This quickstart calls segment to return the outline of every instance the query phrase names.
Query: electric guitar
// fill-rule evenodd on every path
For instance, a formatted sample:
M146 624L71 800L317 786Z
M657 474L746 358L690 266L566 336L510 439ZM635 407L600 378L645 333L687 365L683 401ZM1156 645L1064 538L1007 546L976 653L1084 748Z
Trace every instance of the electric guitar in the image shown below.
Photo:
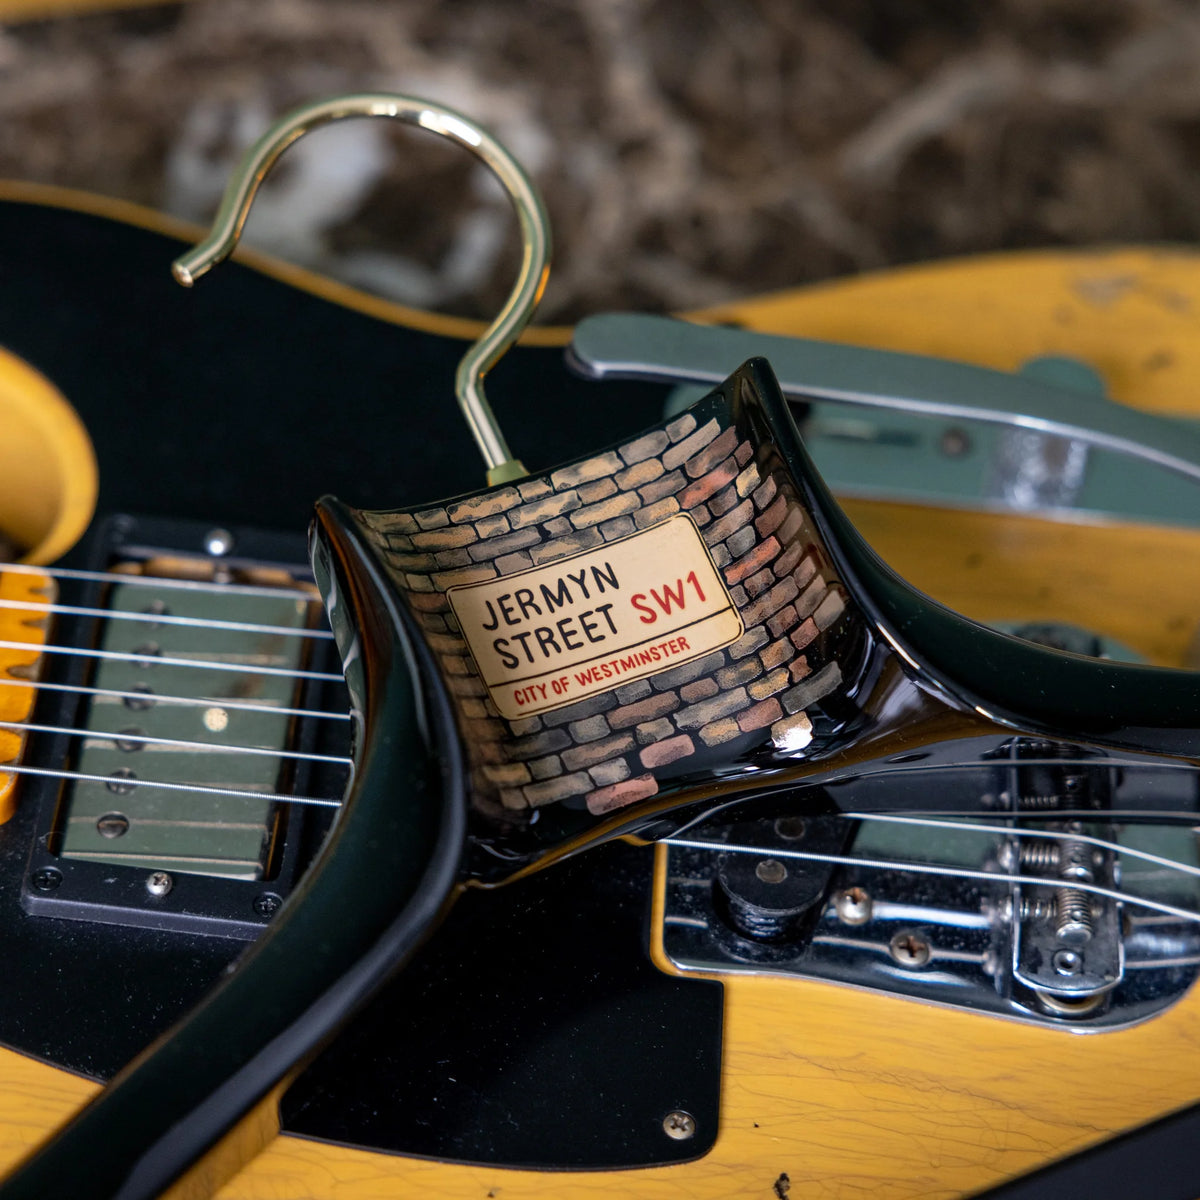
M897 843L815 820L809 830L783 824L748 860L762 889L791 848L820 833L826 871L803 876L817 902L772 905L728 876L733 836L705 851L678 826L671 847L614 842L502 888L468 895L409 966L281 1093L272 1090L242 1132L266 1148L220 1190L222 1197L581 1194L612 1186L624 1194L959 1195L983 1190L1185 1108L1200 1099L1200 1069L1190 1052L1200 1021L1190 984L1200 959L1174 909L1187 908L1189 875L1154 876L1155 838L1098 867L1099 887L1141 880L1159 904L1148 916L1102 903L1079 916L1113 932L1119 988L990 990L986 981L1022 976L1022 961L989 962L995 931L1006 926L1008 954L1045 936L1036 887L1016 884L1030 911L1006 918L920 878L928 827ZM2 343L72 401L97 449L100 514L153 514L96 525L77 551L55 548L62 569L125 576L100 587L59 575L60 597L79 584L78 610L156 600L238 586L271 617L204 611L189 621L253 623L316 633L303 547L254 529L303 530L314 497L331 491L362 510L405 509L415 528L382 531L395 540L460 524L435 500L479 489L469 444L445 395L467 329L372 301L278 265L233 266L192 297L173 291L161 268L179 250L170 225L102 202L11 187L0 210ZM96 846L122 846L125 793L96 783L106 811L88 811L93 843L71 853L61 804L96 780L16 774L14 815L0 831L9 984L0 1011L3 1151L10 1167L96 1091L98 1084L193 1006L303 882L328 821L263 813L242 851L196 852L238 863L221 876L196 877L177 843L169 866L92 857ZM902 272L707 312L705 321L972 361L1005 371L1055 355L1087 362L1122 400L1186 414L1200 349L1185 322L1194 256L1129 252L1033 255ZM1084 629L1098 648L1166 666L1195 662L1195 508L1149 524L1154 499L1140 488L1122 519L1030 516L996 493L971 504L928 477L894 484L906 501L847 500L855 524L895 569L938 599L985 622ZM699 430L662 413L671 389L660 383L581 380L563 366L568 331L540 331L495 368L496 402L535 476L662 426L679 445ZM300 682L274 706L327 717L292 721L269 763L295 796L330 799L344 783L346 700L327 638L281 667ZM165 620L116 651L119 620L76 611L27 636L48 684L136 693L137 671L175 671ZM336 880L342 905L306 931L312 955L337 945L351 909L373 906L409 869L402 847L426 841L446 885L457 869L455 818L442 811ZM104 779L125 752L83 702L49 722L50 692L41 693L16 763ZM405 770L425 772L422 788L453 795L473 767L454 746L445 689L431 687L422 721L399 692ZM911 431L881 419L848 421L816 401L805 417L835 479L874 455L884 474ZM1001 767L1028 798L1057 797L1070 771L1019 745ZM439 676L421 632L400 611L401 644L386 620L359 632L384 659L426 655L419 676ZM375 565L329 532L327 569L339 595L366 597ZM927 435L948 475L985 442L958 424ZM127 655L89 670L52 667L49 646L70 632L80 648ZM988 859L1021 841L1004 835L971 852L981 873L1020 876L1021 866ZM537 823L491 848L521 865L538 857ZM569 775L589 772L590 729L526 761L583 751ZM254 1034L254 997L245 997L246 1028L212 1028L207 1053ZM142 709L121 704L125 741L150 749ZM1050 819L1035 879L1055 872L1046 843L1081 842ZM481 625L508 623L500 593L483 598ZM212 1163L184 1182L200 1195L223 1182ZM850 862L900 855L908 862L881 873ZM448 544L429 571L464 569ZM9 364L10 392L33 387L20 364ZM260 699L230 691L202 713ZM261 792L261 777L207 786ZM622 786L616 773L590 777L591 791ZM679 703L702 706L712 695L700 686ZM535 787L531 771L497 787ZM99 670L128 669L127 687ZM137 1097L149 1115L162 1096Z

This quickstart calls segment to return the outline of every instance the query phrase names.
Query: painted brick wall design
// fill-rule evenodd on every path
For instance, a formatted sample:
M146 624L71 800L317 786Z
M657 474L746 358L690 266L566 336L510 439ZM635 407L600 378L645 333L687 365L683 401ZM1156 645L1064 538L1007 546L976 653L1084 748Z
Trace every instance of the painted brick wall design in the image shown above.
M600 814L655 795L663 778L687 772L689 759L712 747L799 750L812 738L808 709L843 681L831 634L846 616L847 599L826 561L814 530L784 470L761 465L775 456L768 450L756 461L753 446L719 415L709 416L702 405L660 428L585 460L436 508L360 515L441 662L474 763L474 802L499 815L561 801ZM511 721L501 717L481 680L445 594L447 589L558 561L658 523L684 511L693 518L742 618L745 635L721 651L538 716Z

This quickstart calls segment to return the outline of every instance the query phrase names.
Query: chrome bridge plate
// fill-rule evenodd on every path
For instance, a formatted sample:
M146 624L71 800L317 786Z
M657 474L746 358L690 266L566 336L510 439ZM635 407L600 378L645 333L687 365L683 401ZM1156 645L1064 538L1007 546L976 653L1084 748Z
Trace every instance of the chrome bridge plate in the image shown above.
M1196 838L1190 827L1108 823L1099 812L1095 822L1041 822L1032 841L1004 824L981 825L994 837L960 827L980 823L958 819L907 826L827 817L765 821L749 865L760 881L780 879L781 869L824 869L818 898L806 920L772 936L746 923L728 897L730 851L672 844L667 847L662 945L670 961L683 971L771 973L840 983L988 1014L1076 1030L1118 1028L1149 1018L1179 999L1194 982L1200 965L1200 925L1161 910L1173 906L1194 910L1200 898L1197 875L1156 865L1153 856L1196 867ZM1072 851L1106 842L1119 843L1120 850L1087 852L1094 883L1157 898L1159 912L1094 894L1079 912L1079 893L1069 891ZM808 845L840 864L803 863L777 854ZM705 829L701 840L747 843L744 825L738 831ZM955 869L945 875L870 864L892 861ZM1031 885L1028 878L1060 874L1065 874L1060 887ZM842 853L828 854L828 846L841 841ZM1082 936L1077 922L1091 925Z

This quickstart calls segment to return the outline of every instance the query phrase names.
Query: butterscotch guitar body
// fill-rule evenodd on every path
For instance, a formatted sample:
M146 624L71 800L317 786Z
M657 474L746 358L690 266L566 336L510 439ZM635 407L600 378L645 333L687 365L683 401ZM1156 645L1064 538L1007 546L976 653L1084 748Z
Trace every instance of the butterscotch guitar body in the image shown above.
M714 1197L955 1197L978 1190L1200 1100L1200 996L1191 993L1164 1014L1132 1028L1082 1035L796 979L746 975L726 978L720 1133L710 1153L682 1165L625 1172L544 1173L406 1159L281 1135L219 1192L223 1200L364 1200L405 1195L435 1198L631 1196L648 1200ZM763 330L954 358L1009 370L1046 354L1076 357L1101 373L1114 399L1166 413L1200 415L1200 341L1198 256L1170 251L1016 255L901 271L721 308L701 315ZM948 604L982 620L1065 620L1112 636L1157 663L1182 665L1194 651L1200 590L1200 531L1109 523L1054 523L1027 517L856 501L846 507L870 540L899 572ZM0 1168L13 1163L92 1094L98 1085L6 1050L0 1053ZM670 971L660 947L651 945L657 964Z

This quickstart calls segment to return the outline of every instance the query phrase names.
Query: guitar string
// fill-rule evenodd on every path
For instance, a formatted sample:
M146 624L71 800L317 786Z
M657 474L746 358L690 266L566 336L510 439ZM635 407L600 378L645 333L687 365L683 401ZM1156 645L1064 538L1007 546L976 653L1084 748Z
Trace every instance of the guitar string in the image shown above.
M1024 830L1009 826L991 826L982 823L1018 820L1030 822L1070 819L1095 820L1101 816L1107 821L1123 819L1135 822L1157 821L1182 824L1195 824L1200 818L1197 814L1177 811L1136 809L1074 810L1044 810L978 814L978 823L956 823L941 812L927 817L917 814L875 814L858 812L837 814L845 819L884 821L898 823L956 828L979 834L990 833L999 828L1016 837L1082 840L1099 847L1154 860L1154 856L1093 836L1046 830ZM63 691L97 695L108 695L145 701L223 707L313 719L350 720L352 714L280 707L216 698L181 697L58 684L30 684L0 678L0 685L47 687ZM0 726L19 730L23 728L72 736L91 736L103 740L115 740L121 734L66 727L32 725L28 723L0 721ZM155 738L148 735L129 735L119 740L155 742L160 741L214 748L214 744ZM1057 766L1095 765L1095 760L1046 759ZM681 833L711 819L717 814L711 811L680 828ZM1191 868L1164 858L1161 865L1178 867L1183 872L1200 874L1200 868ZM941 764L932 769L944 770L951 767L974 764ZM1118 764L1134 768L1150 766L1139 762ZM350 759L331 757L327 760L348 764ZM893 771L912 769L896 766ZM1021 760L1034 765L1037 760ZM734 803L745 802L744 796Z
M206 707L217 706L229 709L272 713L285 716L319 720L351 720L351 714L335 711L325 711L272 705L268 702L240 700L215 697L178 696L149 691L131 691L118 689L6 678L0 675L0 686L32 688L84 695L113 697L134 701L145 708L161 703Z
M1200 922L1200 912L1172 905L1124 890L1108 888L1080 880L1009 874L898 859L876 859L846 855L835 855L773 847L754 846L673 837L662 840L669 846L786 858L873 869L897 870L952 878L1053 888L1066 886L1186 920ZM137 779L131 786L203 794L213 794L260 800L267 798L283 803L336 808L341 806L340 800L162 781ZM0 765L0 774L7 772L88 782L112 784L112 776L19 765ZM1170 860L1161 860L1163 865L1179 869L1184 865ZM1110 842L1118 852L1125 853L1130 849Z
M289 750L277 750L269 748L207 742L198 740L173 738L134 732L86 729L44 724L0 720L0 729L12 729L113 742L119 749L126 750L120 743L138 743L129 753L135 753L147 745L171 745L193 748L207 752L257 755L269 757L282 757L299 761L322 762L351 766L352 760L348 757Z
M1200 911L1182 908L1118 889L1114 889L1076 879L1049 878L1040 876L1002 874L989 871L902 860L876 859L770 847L752 846L695 839L672 838L662 839L667 845L728 853L751 854L761 857L784 858L874 869L907 871L913 873L1000 883L1007 885L1018 884L1056 889L1068 886L1073 889L1144 907L1186 920L1200 923Z
M0 566L0 575L8 572L48 576L53 578L193 591L205 591L218 593L297 598L312 602L319 600L314 590L235 583L224 583L132 574L52 567L35 566L3 562Z
M990 815L977 823L950 819L944 820L899 814L846 812L839 815L844 819L930 828L952 829L977 835L994 836L998 833L1019 838L1076 842L1111 851L1200 878L1200 867L1092 835L1054 830L1025 830L998 824L1003 818ZM1103 819L1107 814L1097 810L1095 818Z
M210 785L181 783L137 778L127 780L123 778L115 781L112 776L19 764L1 764L0 776L6 773L107 784L118 782L130 791L141 788L230 796L256 800L269 799L282 803L326 807L341 807L341 800L326 798L227 788Z
M1200 867L1093 835L1063 831L1023 829L1000 823L1012 817L988 814L973 822L936 817L924 817L906 814L858 812L837 813L837 819L886 823L937 829L951 829L994 838L1007 836L1037 840L1055 840L1080 842L1200 879ZM762 855L777 856L774 847L764 846L757 851ZM1092 818L1111 816L1109 810L1091 812ZM683 844L675 838L667 839L668 844ZM1058 886L1065 886L1061 879Z
M205 659L191 659L152 654L144 650L140 653L104 650L49 644L40 644L0 639L0 649L20 650L37 653L53 653L99 659L106 661L133 662L147 668L165 666L207 669L266 675L295 679L308 679L341 683L345 681L342 674L257 665L251 666Z
M69 606L0 600L0 608L53 612L113 619L143 620L151 623L216 628L234 632L258 632L329 639L333 634L323 630L298 630L288 627L259 626L251 623L176 617L168 614L129 613ZM314 672L291 672L281 668L243 668L233 664L161 658L148 662L145 655L123 654L119 652L85 651L72 647L40 646L36 650L65 653L83 653L91 657L117 658L127 661L145 662L150 665L211 666L219 669L247 671L340 681L341 676ZM1074 835L1045 830L1035 831L1008 829L1008 833L1019 836L1071 839L1147 860L1182 873L1200 874L1200 870L1174 861L1085 835ZM228 593L228 585L196 583L192 581L164 580L114 573L80 572L57 569L43 573L69 578L85 578L109 582L182 585L190 589ZM994 830L982 826L942 820L879 814L854 814L849 819L891 820L897 823L928 826L939 825L993 837ZM123 739L140 744L166 744L203 747L208 750L270 754L275 752L253 747L225 747L176 739L157 738L146 735ZM334 756L307 755L300 752L280 751L281 756L350 765L350 760ZM95 731L77 730L60 727L25 725L27 729L43 732L96 737ZM138 781L142 785L196 791L213 790L192 785L170 785L160 781ZM284 594L285 589L260 589L253 591L273 596ZM969 768L977 764L938 764L942 768ZM29 643L14 643L7 648L31 650ZM61 772L65 777L86 778L81 772ZM934 764L914 764L910 769L929 770ZM0 727L21 728L16 723L0 722ZM309 593L291 592L311 602L312 597ZM908 869L925 869L926 864L908 864ZM1021 766L1037 765L1033 760L1021 760ZM679 839L669 839L670 844L688 844ZM807 852L789 851L787 856L799 856ZM258 798L263 793L240 793ZM106 689L78 689L96 693ZM1060 768L1065 760L1056 758L1055 762ZM237 590L243 594L250 590L238 586ZM107 783L107 777L91 777ZM1186 769L1187 764L1169 764ZM881 771L874 774L890 774L894 771ZM36 568L27 568L28 573L36 573ZM1005 880L1012 876L991 876ZM143 699L145 693L132 693ZM849 860L863 864L864 859ZM964 869L957 869L960 875L965 875ZM313 803L315 798L301 798ZM184 702L192 698L176 698Z
M313 629L251 623L212 618L197 618L146 612L136 612L79 606L0 599L0 609L104 618L110 620L143 622L153 625L164 625L299 637L320 640L333 640L333 633L327 629Z
M874 869L890 869L962 879L1054 888L1067 886L1200 923L1200 912L1180 908L1127 891L1107 888L1080 880L1009 874L900 859L876 859L846 855L833 855L774 846L754 846L677 837L662 838L665 845L723 852L798 859ZM141 787L198 794L213 794L260 800L267 797L282 803L340 808L341 800L156 780L121 778L121 785L131 790ZM0 775L7 773L112 784L114 776L15 764L0 765ZM1078 838L1096 846L1154 863L1183 874L1199 875L1197 868L1110 841L1086 836ZM887 814L854 814L844 814L847 819L885 819L907 824L964 826L964 824ZM1024 831L1003 826L990 829L967 825L970 832L1039 837L1049 831ZM352 760L329 760L353 768Z

